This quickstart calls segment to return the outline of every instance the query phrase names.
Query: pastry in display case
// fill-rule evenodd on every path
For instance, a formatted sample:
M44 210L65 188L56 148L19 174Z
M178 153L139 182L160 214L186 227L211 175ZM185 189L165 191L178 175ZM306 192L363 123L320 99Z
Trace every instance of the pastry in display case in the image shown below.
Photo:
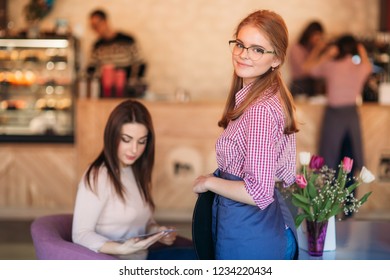
M68 39L0 39L0 141L5 142L11 141L32 142L73 142L74 128L74 105L77 64L77 43L74 38Z

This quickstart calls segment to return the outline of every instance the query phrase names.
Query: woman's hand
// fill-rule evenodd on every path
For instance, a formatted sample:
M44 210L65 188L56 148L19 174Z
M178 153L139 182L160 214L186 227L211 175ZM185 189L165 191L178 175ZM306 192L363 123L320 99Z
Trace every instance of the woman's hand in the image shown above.
M205 175L199 176L199 177L195 179L193 186L193 191L196 193L201 193L206 192L209 190L208 187L208 180L209 182L210 178L215 177L211 174L207 174L209 175Z
M159 231L170 230L174 230L172 231L165 232L159 241L161 243L169 246L173 244L175 242L177 235L177 233L174 227L169 227L161 226L160 228L159 226Z
M339 53L339 50L337 46L333 45L331 45L331 47L330 45L326 51L325 50L324 57L327 59L332 59L336 57Z
M359 55L361 56L366 54L366 50L363 44L362 43L358 43L357 46L357 50Z
M245 182L242 180L230 180L224 179L217 177L212 174L200 176L194 181L193 188L194 193L203 193L209 191L213 192L217 194L236 201L255 206L255 202L251 196L246 190L245 186Z
M148 249L149 247L155 243L163 238L165 234L164 232L160 232L153 235L151 236L143 239L138 237L128 239L117 247L117 254L124 255L135 253L135 252Z

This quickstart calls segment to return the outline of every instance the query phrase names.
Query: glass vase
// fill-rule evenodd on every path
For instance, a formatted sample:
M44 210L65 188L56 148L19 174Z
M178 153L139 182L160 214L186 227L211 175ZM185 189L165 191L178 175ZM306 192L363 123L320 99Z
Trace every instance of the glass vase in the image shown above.
M324 246L325 242L328 223L328 220L320 222L314 221L308 221L306 220L307 231L308 241L308 249L309 255L314 256L322 256L323 254Z

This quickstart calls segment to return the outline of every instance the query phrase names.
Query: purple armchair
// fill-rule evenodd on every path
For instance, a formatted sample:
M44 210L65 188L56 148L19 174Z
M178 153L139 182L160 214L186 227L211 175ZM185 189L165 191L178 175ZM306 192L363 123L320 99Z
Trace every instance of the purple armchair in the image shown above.
M119 259L111 255L101 253L97 253L87 248L72 242L72 226L73 214L57 214L59 215L44 216L35 219L31 225L31 233L37 259L44 260L116 260Z
M97 253L87 248L72 242L72 228L73 214L58 214L56 215L44 216L35 219L31 225L31 234L37 259L44 260L119 260L116 257L108 254ZM150 249L157 252L161 249L168 248L174 253L172 249L178 248L180 251L180 248L188 251L181 251L182 257L192 257L192 240L181 236L177 236L175 243L169 247L160 243L156 243L151 246ZM173 259L179 255L172 255Z

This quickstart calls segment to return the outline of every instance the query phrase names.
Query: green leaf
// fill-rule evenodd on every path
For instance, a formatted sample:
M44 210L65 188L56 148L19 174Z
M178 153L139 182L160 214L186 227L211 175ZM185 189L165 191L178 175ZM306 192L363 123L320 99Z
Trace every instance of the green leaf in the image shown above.
M326 210L330 210L330 209L332 205L332 201L328 199L328 200L323 208L321 208L322 210L321 214L318 217L318 221L320 222L326 220L327 220L328 211Z
M316 197L317 195L317 190L314 184L314 181L313 183L311 179L310 181L307 185L308 193L310 198L312 199Z
M317 179L319 175L320 174L312 173L311 178L310 176L309 183L310 181L313 185Z
M337 177L337 181L340 181L344 172L343 171L343 165L341 161L340 166L340 167L338 171Z
M293 206L294 205L299 208L303 209L306 213L311 214L310 209L308 204L306 204L299 200L294 197L292 199Z
M329 218L338 214L342 211L342 206L341 208L339 204L334 204L332 207L330 212L328 216Z
M333 202L329 197L323 209L325 209L329 210L331 207L333 203Z
M343 164L341 161L340 166L340 167L338 171L337 180L338 181L340 185L339 186L340 189L344 189L346 181L346 179L347 175L343 169Z
M294 193L292 194L293 196L294 197L300 201L304 203L309 204L310 202L308 198L299 194Z
M329 185L325 185L322 189L321 193L324 195L325 201L321 201L319 198L318 202L319 202L317 206L317 208L318 210L323 209L328 202L330 198L329 196L323 194L327 193L327 192L330 187Z
M348 194L352 193L359 185L358 182L356 182L347 188Z
M326 220L328 220L327 215L322 213L323 214L319 215L319 217L315 220L318 222L322 222Z
M369 192L367 193L358 201L362 204L364 204L367 200L369 196L370 196L372 192Z
M345 189L346 181L347 177L346 174L343 173L343 174L340 180L339 179L340 186L339 184L339 189Z
M312 203L312 207L314 215L319 212L319 208L320 210L321 208L320 209L316 203Z
M310 219L310 216L306 214L298 214L295 218L295 226L298 227L300 226L304 219Z

